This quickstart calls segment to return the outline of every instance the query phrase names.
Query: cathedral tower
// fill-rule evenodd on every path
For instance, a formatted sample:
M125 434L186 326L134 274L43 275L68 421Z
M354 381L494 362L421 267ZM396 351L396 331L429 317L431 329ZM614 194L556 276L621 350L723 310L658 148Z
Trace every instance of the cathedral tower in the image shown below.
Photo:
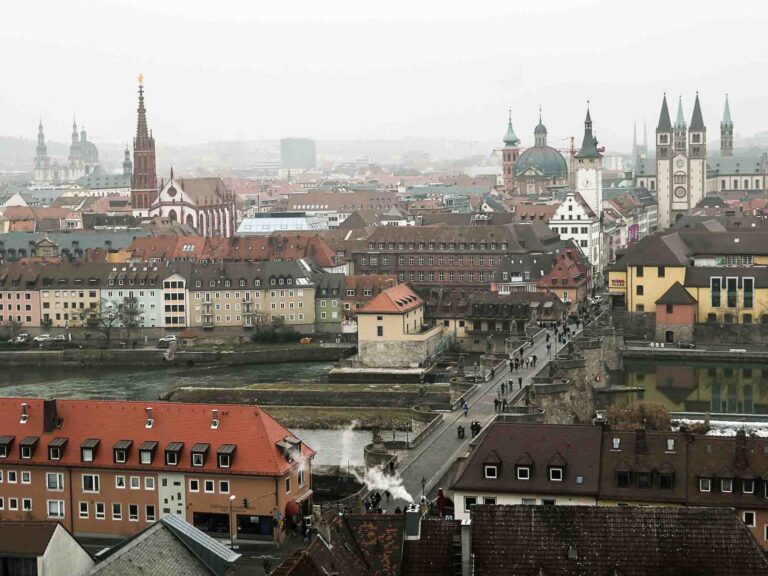
M132 176L133 169L129 147L126 145L124 153L124 160L122 165L123 167L123 175L130 177Z
M726 96L723 117L720 128L721 135L720 140L721 157L726 157L733 156L733 123L731 119L728 96L726 93Z
M504 145L502 149L502 158L503 174L504 192L511 195L515 189L515 173L519 152L520 141L513 128L510 108L509 115L508 127L503 141Z
M697 93L690 125L686 128L681 105L678 108L678 116L673 128L671 123L665 94L656 134L657 185L659 224L660 229L669 228L681 216L688 213L703 199L706 188L706 129L704 125L699 98Z
M602 210L602 155L597 147L597 141L593 134L591 115L588 107L584 124L584 135L580 150L575 154L575 188L596 215L600 214Z
M155 143L152 133L148 130L144 100L143 76L139 75L139 105L137 111L137 131L133 144L133 173L131 189L131 203L134 215L147 216L152 203L156 200L158 194L156 170Z

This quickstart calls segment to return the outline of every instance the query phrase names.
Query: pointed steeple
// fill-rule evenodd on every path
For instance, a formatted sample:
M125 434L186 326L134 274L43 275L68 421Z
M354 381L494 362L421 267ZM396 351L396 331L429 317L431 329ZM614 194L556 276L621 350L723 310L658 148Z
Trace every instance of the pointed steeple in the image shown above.
M123 175L129 177L132 175L132 163L131 159L130 150L127 144L126 144L124 152L123 171Z
M633 160L637 158L638 156L638 148L637 133L637 129L636 120L634 120L633 123L633 139L632 156Z
M519 146L520 141L513 129L511 112L510 108L509 113L508 127L503 141L505 146L510 148Z
M658 124L657 127L657 132L672 132L672 126L666 98L666 94L664 94L662 106Z
M679 96L677 115L675 125L674 124L675 129L685 129L686 127L683 111L682 104L682 98L683 97Z
M705 131L705 126L703 120L699 98L698 92L697 91L694 107L693 113L691 121L689 128L693 131Z
M144 99L143 76L139 75L139 104L137 110L137 132L136 137L137 141L143 143L148 141L150 137L147 125L146 112Z
M721 127L725 127L732 128L733 124L731 118L728 94L726 94L724 109L723 118L721 123Z
M139 74L138 81L139 85L138 92L139 99L137 111L137 120L136 135L133 141L133 162L132 195L131 201L134 210L139 209L144 210L149 208L157 196L157 183L155 149L155 143L152 134L148 129L146 111L144 100L143 76Z
M602 156L597 149L597 141L593 134L591 117L588 101L587 106L587 111L584 124L585 126L583 139L581 147L575 157L578 158L601 158Z
M76 118L73 114L73 125L71 139L72 137L72 143L77 143L79 139L79 135L77 127Z
M534 131L535 147L542 147L547 146L547 130L542 121L542 111L540 106L539 113L539 124L536 126Z

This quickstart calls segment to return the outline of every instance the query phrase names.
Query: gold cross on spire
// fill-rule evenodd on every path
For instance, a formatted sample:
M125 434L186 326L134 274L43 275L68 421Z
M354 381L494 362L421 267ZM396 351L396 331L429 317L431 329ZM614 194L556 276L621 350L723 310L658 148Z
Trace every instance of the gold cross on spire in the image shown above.
M143 74L140 73L138 76L138 81L141 86L143 86L143 81L144 79Z

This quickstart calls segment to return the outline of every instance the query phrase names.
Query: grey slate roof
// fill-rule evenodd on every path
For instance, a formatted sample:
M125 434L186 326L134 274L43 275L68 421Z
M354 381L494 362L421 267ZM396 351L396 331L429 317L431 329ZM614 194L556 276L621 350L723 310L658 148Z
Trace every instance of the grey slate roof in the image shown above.
M758 156L737 156L728 157L719 157L714 161L708 162L708 176L741 176L762 175L768 172L768 156L764 155Z
M689 129L695 131L705 130L698 93L697 93L695 101L693 113Z
M767 574L768 561L758 543L734 510L729 508L561 506L501 506L481 505L473 507L471 532L475 574L513 574L517 576L581 576L586 575L615 576L679 576L683 575L754 576Z
M697 301L679 282L675 282L656 302L656 304L688 305L697 303Z
M657 131L672 131L672 126L665 93L663 100Z

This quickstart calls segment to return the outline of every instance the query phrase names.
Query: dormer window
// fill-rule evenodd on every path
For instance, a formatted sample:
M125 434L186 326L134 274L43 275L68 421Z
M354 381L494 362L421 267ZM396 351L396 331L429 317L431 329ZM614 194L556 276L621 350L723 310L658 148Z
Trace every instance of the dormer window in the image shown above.
M128 453L132 444L132 440L120 440L114 445L113 450L113 455L114 463L118 463L122 464L127 462L128 457Z
M95 453L100 442L100 439L90 438L84 441L81 445L81 462L93 462L95 457Z
M67 438L57 437L52 440L48 445L48 456L49 460L53 461L57 461L61 459L63 452L63 450L67 442Z
M191 451L191 465L194 467L204 467L206 455L210 447L210 444L204 443L199 443L192 446Z
M619 437L616 437L612 438L612 449L615 450L620 450L621 448L621 440Z
M750 479L744 479L746 480L742 480L742 492L745 494L753 494L754 492L754 487L755 485L754 480Z
M492 465L486 464L484 467L484 477L487 479L494 479L498 478L498 468L496 465Z
M530 466L516 466L516 478L519 480L526 480L526 481L530 479Z
M666 451L669 452L674 452L675 450L675 439L669 437L666 441Z
M562 467L549 467L549 480L555 482L559 482L563 481L564 471Z
M153 441L144 441L139 447L139 460L140 464L148 465L152 463L154 452L159 442Z
M165 450L165 461L166 465L171 466L178 466L180 454L183 448L183 442L173 442L168 444Z
M726 493L732 493L733 491L733 480L729 478L722 478L721 481L721 492Z
M11 445L15 437L6 435L7 436L0 436L0 458L7 458Z
M219 447L217 451L217 464L219 468L230 468L232 463L234 453L236 449L236 445L232 444L224 444Z
M710 492L711 490L711 478L707 477L703 477L699 478L699 488L700 492Z
M31 459L34 453L35 448L39 440L39 437L33 436L28 436L23 439L20 443L20 457L23 459Z

